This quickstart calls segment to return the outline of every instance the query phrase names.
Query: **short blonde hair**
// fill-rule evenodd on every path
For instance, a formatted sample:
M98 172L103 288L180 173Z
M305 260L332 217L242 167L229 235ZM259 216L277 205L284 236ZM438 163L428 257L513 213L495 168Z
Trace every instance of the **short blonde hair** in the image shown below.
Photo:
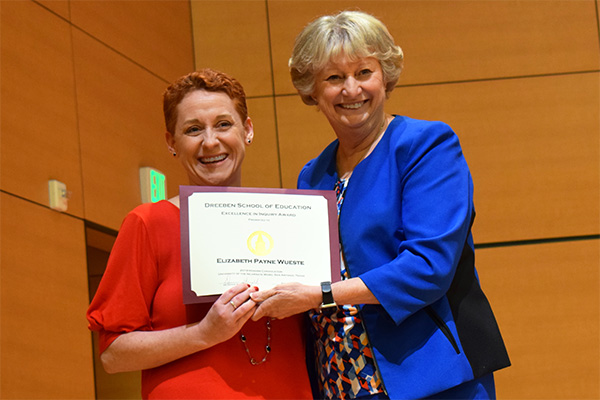
M358 59L368 57L375 57L381 65L387 94L391 92L399 79L403 64L403 53L401 48L395 44L393 38L383 23L371 15L360 11L343 11L337 14L322 16L308 24L297 37L295 43L289 63L292 82L305 103L311 105L317 104L311 96L314 88L316 74L331 60L342 53L351 59Z

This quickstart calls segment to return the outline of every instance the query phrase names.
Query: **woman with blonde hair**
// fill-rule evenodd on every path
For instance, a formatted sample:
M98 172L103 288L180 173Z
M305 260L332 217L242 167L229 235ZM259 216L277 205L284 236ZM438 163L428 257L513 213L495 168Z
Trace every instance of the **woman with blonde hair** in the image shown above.
M474 263L474 249L471 227L475 216L472 179L457 136L447 124L385 113L384 107L399 78L403 63L403 54L384 25L371 15L356 11L347 11L321 17L309 24L298 36L289 62L292 80L304 102L317 108L327 119L337 138L302 169L298 181L298 189L335 190L337 194L343 281L332 284L325 282L319 287L290 283L250 294L260 304L253 319L266 315L279 318L307 311L312 321L315 354L321 398L340 398L414 399L421 398L456 399L495 398L493 371L511 365L502 338L490 306L479 284Z

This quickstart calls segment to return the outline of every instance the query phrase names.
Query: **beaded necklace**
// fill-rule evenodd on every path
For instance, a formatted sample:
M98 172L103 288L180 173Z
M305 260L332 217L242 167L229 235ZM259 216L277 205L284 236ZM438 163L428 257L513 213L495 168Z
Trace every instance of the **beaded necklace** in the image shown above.
M250 363L255 366L263 363L266 361L271 350L270 343L271 345L271 321L269 318L266 320L267 334L267 343L265 347L265 354L261 361L256 361L256 359L251 356L250 351L246 343L248 338L242 333L240 335L240 339L244 346L246 352L249 358Z

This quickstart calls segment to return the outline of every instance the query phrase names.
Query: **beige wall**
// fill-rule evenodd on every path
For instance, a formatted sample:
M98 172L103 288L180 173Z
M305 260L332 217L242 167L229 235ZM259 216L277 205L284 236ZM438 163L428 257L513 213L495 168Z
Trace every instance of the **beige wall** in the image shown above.
M347 8L363 9L383 19L405 52L405 70L387 106L389 112L450 123L459 136L475 180L477 264L483 286L492 301L514 365L497 373L498 398L600 398L599 295L599 122L600 61L596 0L500 1L288 1L282 0L174 1L0 1L2 55L1 74L1 309L0 398L94 398L94 380L91 336L86 328L87 282L85 221L117 231L124 215L139 203L138 167L150 165L167 173L168 194L173 195L186 179L164 147L160 97L168 82L195 67L210 66L237 76L245 87L256 136L244 166L243 181L246 186L293 187L300 167L334 138L323 116L299 101L289 80L286 63L296 34L315 16ZM66 183L71 196L66 214L48 209L47 181L53 178ZM586 240L564 239L584 235Z

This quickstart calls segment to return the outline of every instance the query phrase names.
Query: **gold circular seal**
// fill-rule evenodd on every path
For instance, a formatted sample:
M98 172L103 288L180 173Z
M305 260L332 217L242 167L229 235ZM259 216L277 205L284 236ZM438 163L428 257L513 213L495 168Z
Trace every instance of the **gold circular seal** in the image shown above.
M273 248L274 242L271 236L267 233L263 231L255 231L248 237L247 242L248 249L254 254L258 256L265 256L271 252Z

